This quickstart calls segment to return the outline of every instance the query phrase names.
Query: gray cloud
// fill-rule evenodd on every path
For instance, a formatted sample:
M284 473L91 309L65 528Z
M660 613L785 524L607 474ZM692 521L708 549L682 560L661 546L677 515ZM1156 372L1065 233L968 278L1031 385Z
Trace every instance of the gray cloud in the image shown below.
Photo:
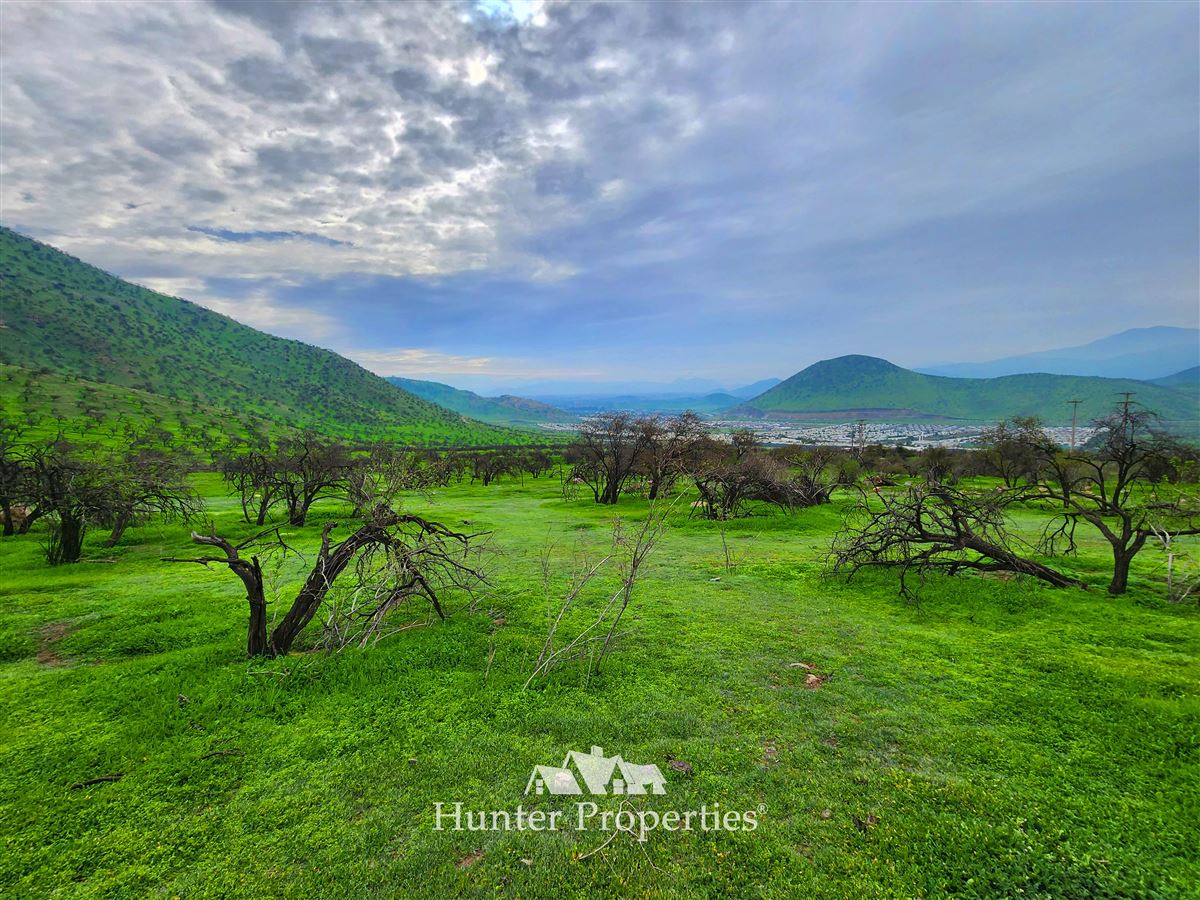
M998 354L1081 336L1046 333L1087 312L1087 337L1138 324L1194 322L1197 315L1197 9L1190 5L799 5L771 3L547 3L522 23L464 3L113 3L90 5L9 2L5 14L4 144L0 158L4 216L77 254L125 274L199 285L212 303L260 303L276 311L255 321L285 321L278 287L361 275L411 280L479 276L480 322L494 311L486 280L561 286L538 301L547 323L511 355L556 352L555 318L631 323L679 312L678 339L702 348L726 340L735 365L768 364L786 374L819 352L863 350L913 362L930 360L928 320L966 353ZM647 366L645 349L626 350L575 326L571 339L579 351ZM467 296L455 327L465 346L445 351L493 359L499 350L472 329ZM260 279L262 289L222 298L219 279ZM765 334L792 336L774 358L750 347ZM213 240L221 233L283 236L287 239ZM855 322L826 320L835 309Z

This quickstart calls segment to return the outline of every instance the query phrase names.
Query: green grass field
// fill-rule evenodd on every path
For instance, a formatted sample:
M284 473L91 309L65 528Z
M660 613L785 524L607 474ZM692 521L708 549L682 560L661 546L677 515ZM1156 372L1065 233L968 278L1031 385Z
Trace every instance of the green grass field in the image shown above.
M573 557L611 546L611 519L644 517L646 502L630 498L614 509L560 498L556 479L454 487L410 499L409 510L494 533L496 576L477 608L391 637L370 651L295 654L272 662L244 659L246 606L240 584L228 571L160 562L160 557L194 552L182 526L136 528L112 551L93 534L84 563L52 569L44 565L38 533L0 543L0 894L7 896L185 897L499 896L1062 897L1196 896L1200 865L1200 611L1162 600L1161 559L1148 552L1138 561L1131 594L1115 600L1103 592L1105 557L1095 542L1067 564L1096 586L1085 593L988 578L931 579L918 607L903 604L887 572L843 582L823 575L823 560L843 505L732 522L725 529L734 567L728 571L718 525L689 519L681 503L641 582L627 633L599 677L563 668L543 688L521 689L547 629L539 555L549 539L561 592ZM601 834L434 831L433 803L461 801L468 810L552 809L570 799L523 796L530 769L592 746L664 769L667 794L633 801L652 809L762 810L754 832L654 832L641 846L623 833L600 853ZM214 476L197 476L221 533L249 535ZM288 538L311 553L323 522L345 511L329 501ZM812 689L800 661L829 679ZM690 763L691 775L668 769L668 756ZM78 788L72 785L119 772L122 779Z

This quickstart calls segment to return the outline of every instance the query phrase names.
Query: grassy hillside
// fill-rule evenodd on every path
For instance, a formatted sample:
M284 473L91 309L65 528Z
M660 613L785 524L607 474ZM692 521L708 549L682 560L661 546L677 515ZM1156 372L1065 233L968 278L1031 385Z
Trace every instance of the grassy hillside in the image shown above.
M277 427L311 428L333 435L363 439L385 437L414 443L471 445L513 441L514 433L477 423L403 391L339 355L299 342L268 335L197 305L131 284L48 246L0 226L0 363L155 395L176 408L198 404Z
M966 421L991 421L1014 415L1037 415L1049 423L1069 423L1072 414L1068 400L1081 399L1078 414L1081 422L1108 412L1124 391L1134 392L1137 401L1170 421L1193 422L1200 417L1195 400L1186 393L1167 387L1134 380L1040 374L1015 375L988 379L958 378L927 375L907 370L881 359L865 356L845 356L814 364L738 408L738 413L833 419L876 418L896 420L940 417Z
M534 400L511 395L503 395L496 397L484 397L471 391L459 389L437 382L390 376L386 380L408 392L446 408L478 420L495 424L529 425L544 422L562 423L575 421L577 417L553 406Z
M90 431L93 437L105 441L120 441L126 426L153 427L170 434L193 448L218 446L226 437L261 437L277 431L266 420L233 414L228 410L199 403L171 400L152 393L45 371L34 371L0 363L0 417L16 420L34 419L35 426L24 432L25 437L52 436L61 423L95 422L100 426Z

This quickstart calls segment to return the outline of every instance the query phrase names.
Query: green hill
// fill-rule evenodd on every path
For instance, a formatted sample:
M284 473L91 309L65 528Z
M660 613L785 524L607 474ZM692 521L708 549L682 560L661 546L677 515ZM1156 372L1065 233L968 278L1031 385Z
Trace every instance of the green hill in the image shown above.
M528 435L484 425L410 394L331 351L268 335L190 302L131 284L44 244L0 226L0 362L34 372L43 382L48 374L68 377L53 386L59 404L77 405L88 382L139 392L131 399L109 397L109 401L141 409L152 395L177 410L206 409L266 428L309 428L334 436L356 439L386 438L424 445L479 445L528 440ZM42 394L22 388L31 404Z
M1195 366L1162 378L1152 379L1150 383L1179 390L1184 390L1193 392L1200 397L1200 366Z
M1096 377L1031 374L982 379L926 375L904 369L880 358L852 355L816 363L733 410L741 415L834 421L864 418L897 421L932 419L984 422L1017 415L1035 415L1052 424L1071 422L1070 400L1079 399L1079 421L1086 421L1109 411L1124 391L1134 392L1137 402L1175 422L1195 422L1200 416L1195 400L1184 392L1147 382Z
M478 420L495 424L510 425L534 425L545 422L564 423L578 421L577 417L554 406L530 399L509 395L494 397L484 397L471 391L459 389L437 382L390 376L386 380L410 393L446 408Z

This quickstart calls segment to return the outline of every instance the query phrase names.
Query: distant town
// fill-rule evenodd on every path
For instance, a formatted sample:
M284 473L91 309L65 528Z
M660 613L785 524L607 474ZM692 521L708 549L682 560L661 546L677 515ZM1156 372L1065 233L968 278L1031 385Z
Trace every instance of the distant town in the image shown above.
M761 443L771 446L799 445L810 446L833 446L845 448L875 444L920 449L931 447L966 448L977 446L980 434L989 426L985 424L953 425L942 423L861 423L857 422L801 425L794 422L755 421L715 419L708 423L712 432L718 437L737 429L749 428ZM1072 428L1068 426L1044 426L1044 430L1064 447L1072 446ZM1080 426L1075 429L1074 444L1085 444L1097 430L1089 426ZM579 423L542 423L544 429L554 431L575 431Z

